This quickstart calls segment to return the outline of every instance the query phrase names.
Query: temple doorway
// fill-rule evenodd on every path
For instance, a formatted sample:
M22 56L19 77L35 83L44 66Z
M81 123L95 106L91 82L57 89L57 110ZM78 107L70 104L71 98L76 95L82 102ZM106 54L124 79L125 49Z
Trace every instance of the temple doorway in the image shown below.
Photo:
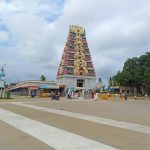
M80 79L77 79L77 87L84 87L84 80Z

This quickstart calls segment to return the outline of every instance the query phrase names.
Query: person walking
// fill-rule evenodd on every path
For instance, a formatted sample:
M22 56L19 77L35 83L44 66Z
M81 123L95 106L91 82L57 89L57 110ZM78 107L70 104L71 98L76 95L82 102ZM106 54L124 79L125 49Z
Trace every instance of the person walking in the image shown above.
M126 91L124 95L125 101L128 99L128 93Z
M94 101L98 100L98 93L96 92L94 96Z
M35 91L31 91L31 97L34 98L35 96Z

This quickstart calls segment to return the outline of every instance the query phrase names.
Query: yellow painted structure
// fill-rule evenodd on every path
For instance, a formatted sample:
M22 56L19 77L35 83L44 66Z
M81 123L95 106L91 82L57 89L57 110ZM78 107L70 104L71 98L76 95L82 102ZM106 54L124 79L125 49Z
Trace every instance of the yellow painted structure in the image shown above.
M113 100L113 96L114 98L113 94L106 93L103 93L99 94L99 96L100 99L109 100Z
M73 32L82 34L83 33L84 35L85 31L85 28L84 28L80 26L74 25L70 25L69 32Z
M119 100L123 101L124 100L124 96L123 98L122 94L117 94L109 93L105 92L107 93L102 93L98 95L98 98L104 100Z

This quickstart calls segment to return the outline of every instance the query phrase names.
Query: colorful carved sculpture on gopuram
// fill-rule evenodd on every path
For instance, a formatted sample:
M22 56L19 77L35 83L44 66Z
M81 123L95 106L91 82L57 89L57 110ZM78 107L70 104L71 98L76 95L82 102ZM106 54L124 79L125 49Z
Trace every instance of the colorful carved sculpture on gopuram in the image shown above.
M86 39L85 29L83 27L75 25L70 25L67 40L62 57L58 71L57 76L69 75L76 76L88 76L95 77L95 72L93 64L88 46Z

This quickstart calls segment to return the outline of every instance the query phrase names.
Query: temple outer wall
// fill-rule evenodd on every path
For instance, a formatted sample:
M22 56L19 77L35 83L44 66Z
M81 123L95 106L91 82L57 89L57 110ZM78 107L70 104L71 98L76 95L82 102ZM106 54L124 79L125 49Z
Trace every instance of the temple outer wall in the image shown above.
M64 76L60 76L58 77L56 83L57 81L57 85L65 85L65 88L70 88L77 87L77 80L79 79L84 80L84 84L83 89L84 87L86 91L87 90L92 89L96 87L96 78L94 77L77 76L73 76L68 75Z

